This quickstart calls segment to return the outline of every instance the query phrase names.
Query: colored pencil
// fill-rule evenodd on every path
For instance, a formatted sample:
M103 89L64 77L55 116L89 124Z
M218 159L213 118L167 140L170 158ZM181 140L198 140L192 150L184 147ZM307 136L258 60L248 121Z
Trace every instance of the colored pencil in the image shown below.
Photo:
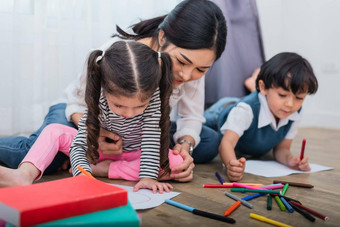
M302 142L302 144L300 156L300 160L302 160L304 157L304 153L306 141L306 139L303 139Z
M241 202L242 201L236 201L235 203L224 212L224 216L228 216L229 215L240 206Z
M226 217L203 211L197 209L186 205L172 200L166 199L165 202L176 207L183 209L197 215L201 216L206 217L217 220L229 223L233 223L237 222L233 219L228 217Z
M231 185L217 184L203 184L203 188L233 188L233 186Z
M293 201L289 201L292 203L290 204L293 204L298 207L318 217L326 221L329 219L328 217L313 210L309 208L304 206L304 205L297 203Z
M225 192L224 191L225 195L237 201L238 201L242 202L240 203L246 206L251 209L253 208L253 205L250 203L240 198L233 194L226 191Z
M292 182L277 180L273 180L273 183L280 183L284 184L288 183L290 187L291 186L302 187L309 188L313 188L314 186L310 184L299 183L297 182Z
M301 209L295 205L290 202L289 203L294 209L296 211L312 222L315 222L315 218L306 211Z
M278 194L280 193L280 191L274 190L259 190L255 189L239 188L231 188L231 192L254 192L263 193Z
M91 178L95 179L92 175L92 174L87 171L80 166L79 164L77 167L77 169L83 173L85 175Z
M218 179L222 185L225 181L224 180L218 172L215 173L215 174Z
M272 210L272 198L270 194L268 194L267 197L267 210Z
M273 220L257 214L251 213L250 212L250 217L260 221L268 223L274 225L284 227L291 227L291 226L284 223Z

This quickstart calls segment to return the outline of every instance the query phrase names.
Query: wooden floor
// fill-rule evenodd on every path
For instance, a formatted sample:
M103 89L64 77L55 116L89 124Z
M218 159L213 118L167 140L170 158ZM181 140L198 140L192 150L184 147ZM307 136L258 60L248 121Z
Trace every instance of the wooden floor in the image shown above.
M314 188L310 189L294 187L289 187L286 195L301 201L305 205L329 217L327 222L317 218L314 224L296 212L290 214L288 211L282 212L273 200L273 208L270 212L266 210L266 197L261 197L251 200L254 208L250 209L242 205L229 216L236 220L235 226L271 226L248 217L251 212L294 226L340 226L340 134L340 130L335 130L312 128L302 128L292 144L292 152L296 154L300 153L302 139L306 137L307 141L305 155L309 157L310 162L333 167L334 169L329 171L325 171L309 174L296 174L283 177L271 178L262 177L249 174L245 174L241 182L253 182L265 184L271 184L275 179L313 184ZM230 189L209 189L201 187L204 184L209 184L219 183L215 175L216 171L220 172L225 179L220 160L217 156L212 163L197 165L194 172L194 180L189 183L172 183L175 191L182 193L172 199L198 209L222 215L226 209L235 202L224 195L223 191ZM142 214L142 221L141 226L214 226L224 226L229 224L201 217L180 209L173 207L165 203L155 208L139 212ZM68 176L65 172L53 175L44 176L41 181L46 181L63 177ZM133 186L134 183L125 181L102 179L102 181ZM265 158L271 158L271 156Z

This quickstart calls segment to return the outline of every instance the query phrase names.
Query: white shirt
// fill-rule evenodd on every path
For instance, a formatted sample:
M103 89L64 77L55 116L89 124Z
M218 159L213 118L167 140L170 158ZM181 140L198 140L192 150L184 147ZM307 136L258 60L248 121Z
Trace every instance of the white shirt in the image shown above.
M204 108L204 76L198 80L187 82L174 89L170 99L170 107L172 108L172 112L171 116L175 116L170 120L177 120L177 130L174 136L174 141L183 136L188 135L192 136L195 141L195 147L200 143L200 133L202 128L202 124L206 121L203 116ZM87 64L86 64L81 74L79 74L77 79L72 82L64 91L63 99L67 104L65 112L66 117L70 122L72 113L84 113L86 109L86 106L84 98L86 81L86 70ZM114 37L98 49L101 50L106 50L115 42L122 39Z
M288 124L291 119L293 122L288 132L285 137L285 139L293 139L297 133L298 129L298 125L301 119L301 113L296 112L283 119L281 119L277 125L275 118L268 107L268 103L265 96L260 93L258 95L260 103L260 109L258 123L258 129L269 125L276 131L280 129L279 128ZM231 110L226 121L222 126L220 130L224 134L226 130L231 130L238 134L240 138L245 131L249 128L253 120L253 112L251 106L243 102L241 102Z

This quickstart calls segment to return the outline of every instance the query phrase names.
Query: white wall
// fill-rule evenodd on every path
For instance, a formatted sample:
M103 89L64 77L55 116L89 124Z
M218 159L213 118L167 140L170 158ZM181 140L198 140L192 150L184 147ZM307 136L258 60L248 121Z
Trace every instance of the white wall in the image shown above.
M319 82L319 91L313 96L309 96L304 104L304 115L301 124L302 127L318 127L340 129L340 23L340 0L257 0L257 4L261 22L266 58L267 59L280 52L287 51L295 52L306 58L312 65Z

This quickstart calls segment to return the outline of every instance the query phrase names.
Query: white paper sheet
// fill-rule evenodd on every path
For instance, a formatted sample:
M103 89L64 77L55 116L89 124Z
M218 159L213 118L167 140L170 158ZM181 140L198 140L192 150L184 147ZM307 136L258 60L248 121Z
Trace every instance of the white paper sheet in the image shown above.
M118 187L126 189L128 192L128 199L135 210L147 209L155 207L160 205L164 203L165 199L170 199L180 194L179 192L174 192L172 191L168 193L164 192L161 194L157 192L155 195L151 190L147 189L141 189L137 192L133 192L133 187L123 185L113 184L111 184Z
M333 167L329 167L311 163L309 163L310 167L311 167L311 171L301 171L292 169L276 161L269 161L251 160L247 160L246 163L245 171L246 173L250 173L256 175L267 177L277 177L289 175L295 173L310 173L327 170L333 169Z

